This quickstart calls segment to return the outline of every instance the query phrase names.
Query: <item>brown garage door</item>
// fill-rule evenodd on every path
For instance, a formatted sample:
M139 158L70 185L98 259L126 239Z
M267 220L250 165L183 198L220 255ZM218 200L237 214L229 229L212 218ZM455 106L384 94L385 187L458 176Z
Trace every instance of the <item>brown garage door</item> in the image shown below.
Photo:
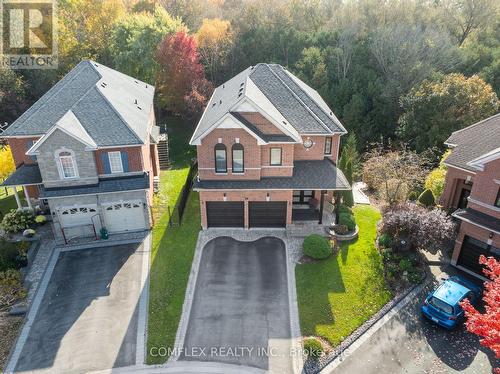
M206 203L207 223L208 227L244 227L244 202L222 202L208 201Z
M287 201L281 201L279 202L249 202L249 226L254 228L263 227L286 227Z

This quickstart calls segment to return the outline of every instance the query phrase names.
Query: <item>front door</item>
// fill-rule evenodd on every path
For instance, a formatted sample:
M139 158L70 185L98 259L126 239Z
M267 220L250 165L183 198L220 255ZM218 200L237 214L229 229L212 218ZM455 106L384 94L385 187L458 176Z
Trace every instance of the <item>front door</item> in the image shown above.
M467 206L468 202L467 198L470 196L471 190L467 188L462 188L458 203L458 208L463 209L465 209Z
M314 190L297 190L293 191L293 204L309 204L310 199L312 199L314 194Z

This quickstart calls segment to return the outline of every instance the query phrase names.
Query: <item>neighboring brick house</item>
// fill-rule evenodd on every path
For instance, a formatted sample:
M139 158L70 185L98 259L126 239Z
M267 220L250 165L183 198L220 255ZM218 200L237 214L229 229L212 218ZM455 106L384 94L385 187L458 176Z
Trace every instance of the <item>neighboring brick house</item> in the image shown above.
M199 173L193 188L200 192L202 227L242 227L246 228L263 227L285 227L295 221L314 220L322 224L325 207L332 201L333 191L350 189L349 183L335 164L338 159L340 136L347 132L317 92L279 65L259 64L245 70L217 88L214 92L189 143L197 146Z
M448 167L444 191L441 198L441 204L447 209L454 211L452 215L460 221L460 228L457 236L452 258L452 264L469 272L482 275L482 266L478 263L479 255L492 256L500 260L500 113L452 134L445 143L452 151L444 162Z
M154 87L92 61L82 61L2 133L11 147L17 170L2 184L11 187L23 186L29 207L41 206L50 208L56 237L67 240L80 236L98 236L101 228L106 228L110 233L148 229L150 225L150 208L153 191L153 179L159 172L157 145L158 129L156 125L153 107ZM21 208L21 202L16 191L17 204Z

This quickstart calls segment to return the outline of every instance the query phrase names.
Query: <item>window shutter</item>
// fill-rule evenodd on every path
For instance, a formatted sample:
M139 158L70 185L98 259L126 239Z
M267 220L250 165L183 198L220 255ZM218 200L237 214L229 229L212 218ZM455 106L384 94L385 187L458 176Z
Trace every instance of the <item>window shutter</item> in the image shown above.
M104 169L104 174L110 174L111 172L109 160L108 153L104 152L105 153L101 153L102 164Z
M129 172L128 155L128 153L126 152L120 152L121 156L123 171L124 172Z

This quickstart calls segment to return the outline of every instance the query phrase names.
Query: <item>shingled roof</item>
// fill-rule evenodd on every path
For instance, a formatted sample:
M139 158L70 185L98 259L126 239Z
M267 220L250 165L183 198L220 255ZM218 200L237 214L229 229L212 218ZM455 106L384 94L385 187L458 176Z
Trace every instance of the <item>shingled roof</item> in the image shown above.
M231 112L237 112L236 107L247 99L256 105L288 135L298 143L300 139L299 134L345 134L346 130L322 98L319 93L291 73L281 65L261 63L255 66L251 66L215 89L213 94L200 120L191 140L191 144L203 137L219 121ZM240 123L245 127L245 123Z
M139 144L143 144L149 136L148 127L154 94L154 87L114 70L92 61L86 60L81 62L56 84L33 105L5 130L2 136L8 137L25 136L41 136L48 132L62 118L71 111L83 128L98 146L109 146Z
M452 148L452 151L445 161L445 164L457 167L475 172L477 169L470 165L471 162L499 148L500 148L500 113L495 115L463 129L453 132L451 136L446 140L445 144Z

